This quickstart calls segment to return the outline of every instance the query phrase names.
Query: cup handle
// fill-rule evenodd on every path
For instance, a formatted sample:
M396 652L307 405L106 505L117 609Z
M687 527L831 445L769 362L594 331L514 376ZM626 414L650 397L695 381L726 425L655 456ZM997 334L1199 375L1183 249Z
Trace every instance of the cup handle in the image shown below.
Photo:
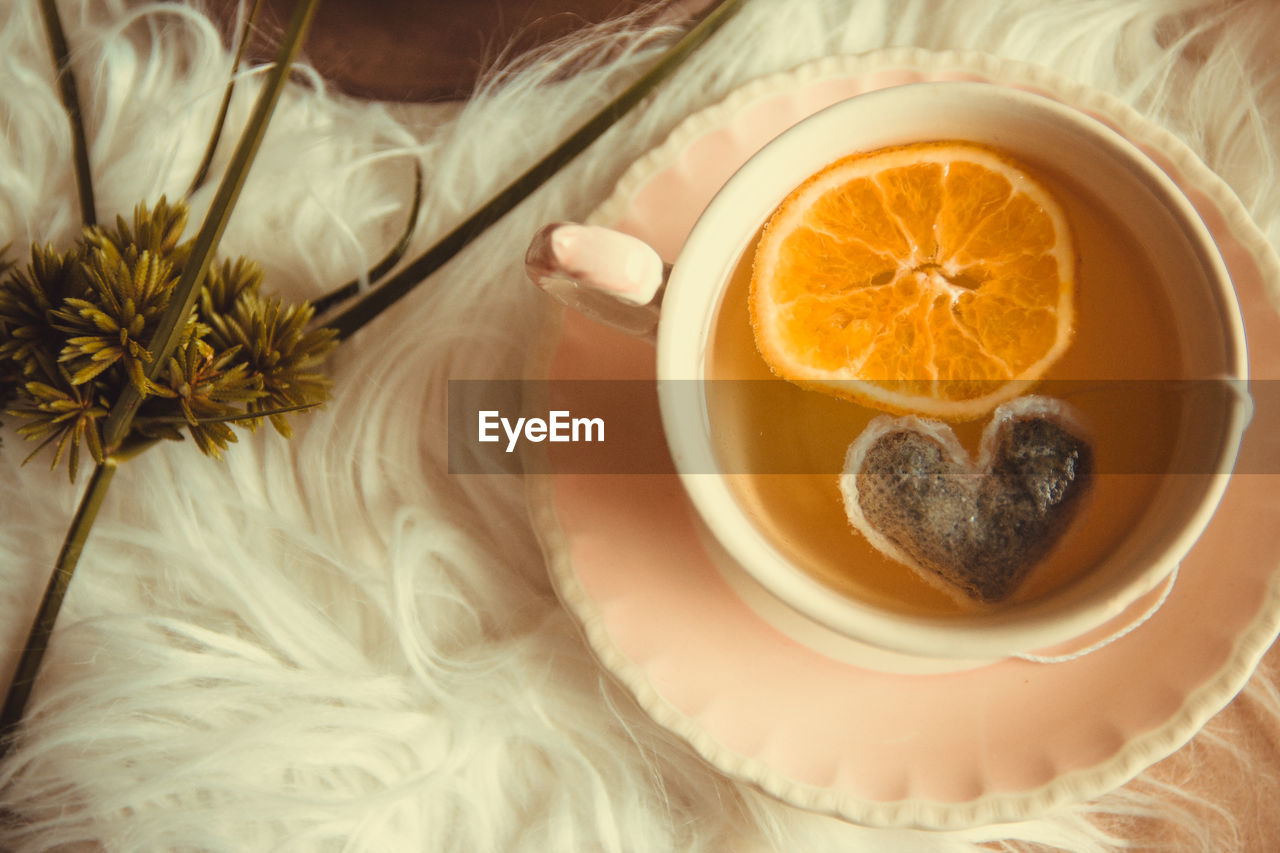
M525 256L526 274L536 285L565 305L593 319L651 341L655 339L661 300L670 268L649 245L635 237L607 228L568 222L557 222L544 226L534 237Z

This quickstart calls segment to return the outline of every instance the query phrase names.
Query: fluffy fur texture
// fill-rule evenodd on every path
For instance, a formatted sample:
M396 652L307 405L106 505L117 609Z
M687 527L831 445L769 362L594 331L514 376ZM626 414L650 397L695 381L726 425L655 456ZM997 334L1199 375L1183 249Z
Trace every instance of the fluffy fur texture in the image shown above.
M1041 63L1125 98L1180 135L1237 190L1274 243L1280 243L1280 181L1276 181L1280 80L1273 60L1280 10L1271 0L786 0L755 0L638 113L332 359L337 394L326 410L304 418L292 443L266 431L242 439L219 464L182 445L165 445L122 467L93 535L58 626L19 747L0 767L0 847L7 850L410 851L970 851L974 849L1112 851L1136 840L1190 850L1258 849L1249 841L1271 837L1280 712L1272 656L1244 694L1186 748L1116 793L1031 823L948 834L873 831L798 812L718 774L642 715L595 663L551 591L515 476L449 477L445 463L446 380L520 375L536 293L520 273L524 245L541 222L587 215L629 163L685 116L748 80L820 56L902 44L982 50ZM224 241L224 251L260 259L275 290L312 297L363 270L385 250L402 222L414 156L424 164L429 190L414 246L419 250L550 146L651 61L674 32L636 32L624 21L560 44L495 82L462 109L388 107L338 98L312 73L286 94ZM137 201L182 194L199 159L231 62L218 31L197 10L170 4L130 6L118 0L60 0L86 105L100 216L129 212ZM69 242L78 226L69 142L34 1L0 1L0 243ZM38 462L19 467L25 449L8 424L0 454L0 681L9 674L79 493ZM548 84L574 57L608 55L598 71ZM260 72L245 72L230 127L245 119ZM193 198L197 220L213 193L209 186Z

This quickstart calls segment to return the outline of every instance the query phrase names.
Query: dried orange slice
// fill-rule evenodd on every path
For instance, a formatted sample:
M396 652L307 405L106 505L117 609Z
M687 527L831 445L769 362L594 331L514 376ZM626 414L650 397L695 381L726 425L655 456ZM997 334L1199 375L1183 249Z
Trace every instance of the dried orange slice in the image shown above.
M754 260L749 304L757 347L775 373L794 382L886 410L960 420L978 417L1023 392L1061 356L1072 338L1075 253L1066 217L1055 197L1023 168L991 149L970 142L923 142L854 155L833 163L798 187L782 202L763 231Z

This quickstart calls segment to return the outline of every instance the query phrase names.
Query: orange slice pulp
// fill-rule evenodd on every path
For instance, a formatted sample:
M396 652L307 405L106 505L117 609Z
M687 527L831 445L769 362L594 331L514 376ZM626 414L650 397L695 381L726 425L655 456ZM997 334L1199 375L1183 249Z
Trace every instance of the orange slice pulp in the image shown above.
M791 192L766 225L755 253L749 305L757 347L774 372L785 379L882 409L959 420L980 417L1025 390L1061 356L1073 337L1075 254L1066 217L1051 193L1022 167L991 149L971 143L946 141L913 144L852 155L831 164Z

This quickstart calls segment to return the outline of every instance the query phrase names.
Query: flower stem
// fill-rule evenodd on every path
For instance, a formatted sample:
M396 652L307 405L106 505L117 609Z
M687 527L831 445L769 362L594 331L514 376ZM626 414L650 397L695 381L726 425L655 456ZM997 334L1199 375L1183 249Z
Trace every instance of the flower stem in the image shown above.
M214 254L267 129L274 109L286 85L291 68L304 43L319 0L299 0L278 51L275 63L261 91L193 244L192 250L148 345L149 363L146 369L146 378L153 381L167 368L168 358L178 344ZM109 454L115 452L125 440L143 399L142 393L133 383L124 387L119 397L112 406L103 426L103 442Z
M71 127L74 159L74 169L83 223L86 227L96 224L96 210L88 154L88 148L75 78L70 65L69 48L55 0L41 0L40 7L48 40L55 64L60 97Z
M21 721L60 610L79 559L117 467L117 461L109 456L95 468L64 541L53 572L36 615L0 713L0 756L6 754L11 747L16 730Z
M337 331L338 340L344 340L374 319L456 255L553 176L641 101L738 10L744 0L722 0L719 4L675 44L646 72L560 144L415 260L332 319L322 319L322 324Z
M415 159L414 164L415 179L413 196L407 221L398 241L378 263L368 270L366 277L370 285L376 284L379 280L393 269L406 253L415 231L421 208L423 183L423 175L421 162ZM358 294L360 290L359 279L355 279L325 294L311 303L316 316L320 315L336 305Z
M262 0L255 0L245 18L232 64L232 72L220 104L213 129L201 162L185 196L190 197L204 184L220 141L235 88L236 76L251 36L261 4Z

